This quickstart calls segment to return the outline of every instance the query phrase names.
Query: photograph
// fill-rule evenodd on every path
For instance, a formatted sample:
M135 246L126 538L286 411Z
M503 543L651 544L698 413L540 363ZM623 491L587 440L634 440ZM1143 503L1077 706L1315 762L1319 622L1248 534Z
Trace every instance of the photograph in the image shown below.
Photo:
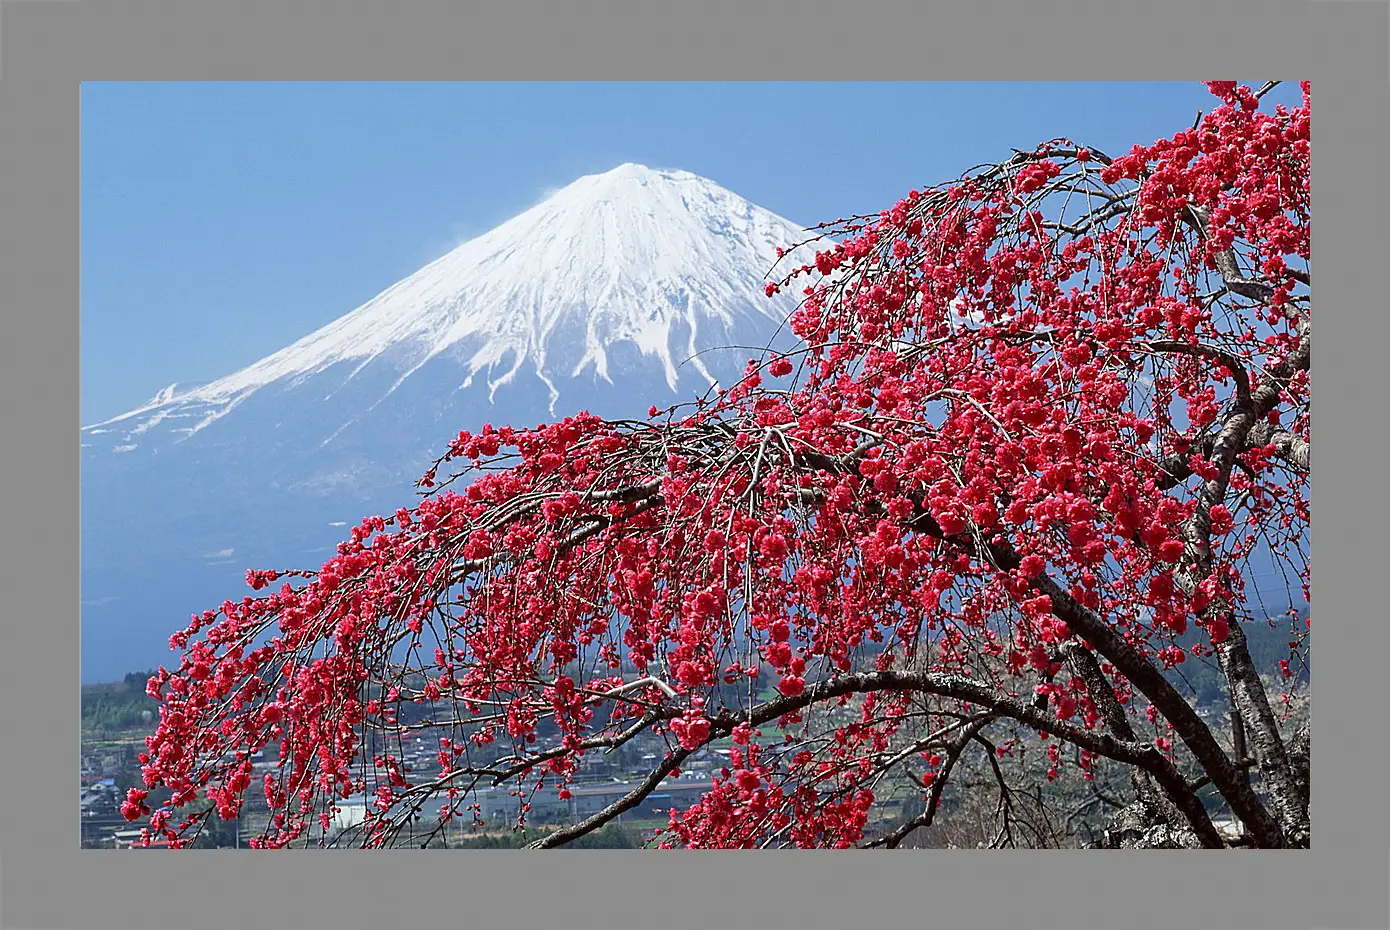
M80 89L81 847L85 849L364 849L1310 850L1311 82L1252 81L475 82L85 81Z

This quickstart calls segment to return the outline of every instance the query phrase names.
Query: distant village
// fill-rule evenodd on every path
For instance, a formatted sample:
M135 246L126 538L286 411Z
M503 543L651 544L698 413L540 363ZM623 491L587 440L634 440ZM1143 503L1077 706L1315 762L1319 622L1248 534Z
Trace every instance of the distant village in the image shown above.
M410 832L436 838L434 845L456 845L478 835L512 833L525 803L527 827L542 829L585 819L621 799L657 764L666 747L659 739L636 740L620 752L587 755L563 799L553 781L536 790L530 782L523 791L514 781L499 786L483 785L469 793L463 804L477 806L476 811L463 811L442 829L439 824L439 809L444 797L423 807ZM82 844L85 848L138 849L168 846L161 840L142 846L140 824L126 822L119 810L127 788L142 784L136 754L143 749L144 732L138 729L97 738L84 738L81 773ZM635 846L668 821L670 809L687 809L712 787L711 775L728 762L729 746L712 745L687 760L678 776L666 779L640 803L615 819ZM244 846L264 829L269 813L259 792L248 791L242 817L237 822L210 821L214 835L198 843L209 847ZM357 846L372 798L370 792L340 799L328 832L329 845ZM406 769L430 773L437 768L437 742L422 735L394 748ZM256 776L276 768L277 761L263 753L251 759Z
M403 835L430 847L521 845L537 838L542 831L585 819L621 799L647 776L668 750L665 737L644 733L612 751L585 754L564 799L553 779L537 790L534 779L520 788L515 780L495 787L482 780L459 802L462 808L442 826L438 818L443 796L423 804ZM143 692L149 673L130 673L122 682L84 686L80 799L82 847L106 849L141 849L168 846L162 839L143 846L140 824L125 821L119 810L128 788L144 786L137 759L154 724L157 703ZM668 825L671 809L686 810L711 788L713 776L728 763L732 742L725 736L686 759L678 776L664 780L639 804L623 812L593 843L624 847L644 846L656 829ZM1229 711L1218 673L1208 662L1189 662L1166 673L1191 696L1200 716L1213 728L1224 728ZM242 847L265 831L270 815L261 791L249 790L240 819L229 822L209 817L195 844L207 848ZM369 784L365 793L340 799L325 836L325 846L348 848L359 845L375 785ZM418 776L438 772L438 740L426 732L392 743L389 751L399 757L404 771ZM1275 624L1248 624L1250 651L1268 668L1288 652L1289 631ZM921 787L906 781L902 785L884 784L877 810L892 819L900 802L918 803ZM253 758L253 784L279 764L263 753ZM496 743L473 761L486 766L507 751ZM533 750L544 750L558 735L543 728ZM1309 670L1306 651L1296 677L1307 686ZM768 682L759 679L757 700L773 696ZM426 712L405 704L401 712L412 716ZM830 709L832 716L854 715L848 708ZM516 829L526 804L526 832Z

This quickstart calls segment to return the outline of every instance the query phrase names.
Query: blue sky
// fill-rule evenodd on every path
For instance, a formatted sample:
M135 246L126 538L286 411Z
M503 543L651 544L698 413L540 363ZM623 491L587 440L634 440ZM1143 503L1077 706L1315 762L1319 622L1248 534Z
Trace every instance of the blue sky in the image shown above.
M137 406L172 381L210 380L235 371L345 313L454 246L491 228L580 176L632 161L701 174L766 208L804 225L887 207L912 187L946 180L973 166L1061 134L1115 153L1181 129L1213 101L1201 83L1060 84L546 83L86 83L82 92L82 423L91 423Z

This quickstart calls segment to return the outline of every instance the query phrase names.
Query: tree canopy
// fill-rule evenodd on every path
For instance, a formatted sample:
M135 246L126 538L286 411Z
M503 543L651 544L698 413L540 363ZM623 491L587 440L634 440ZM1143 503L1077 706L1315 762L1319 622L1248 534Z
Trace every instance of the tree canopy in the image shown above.
M611 823L715 740L731 739L728 762L699 802L672 813L660 845L690 847L891 845L935 817L954 769L972 752L995 764L1019 740L1047 748L1049 782L1063 769L1121 768L1145 845L1299 847L1309 843L1308 722L1290 732L1282 683L1296 679L1309 590L1309 86L1297 108L1264 105L1260 89L1211 81L1216 104L1190 128L1116 156L1061 138L908 195L887 210L817 227L815 265L779 269L767 290L796 289L795 352L754 357L738 384L634 422L581 414L533 428L492 427L459 434L421 483L427 492L412 506L364 520L319 570L248 572L253 595L201 614L171 640L183 663L149 679L162 716L142 758L146 787L170 793L158 810L133 789L124 811L176 845L198 824L187 812L202 797L223 817L236 817L248 790L262 791L274 815L258 847L317 842L329 825L335 800L366 790L374 800L360 843L394 846L420 811L476 818L479 786L569 786L583 758L655 733L667 748L622 800L535 842L559 847ZM1167 674L1185 661L1214 666L1240 733L1219 730ZM905 773L917 792L900 825L874 835L871 811L892 773ZM1253 661L1243 626L1274 620L1290 628L1289 652L1268 668ZM437 771L407 772L391 742L421 730L438 739ZM1219 831L1199 792L1215 791L1242 826L1237 837ZM251 756L270 745L279 766L253 785ZM1252 565L1289 578L1281 591L1255 585Z

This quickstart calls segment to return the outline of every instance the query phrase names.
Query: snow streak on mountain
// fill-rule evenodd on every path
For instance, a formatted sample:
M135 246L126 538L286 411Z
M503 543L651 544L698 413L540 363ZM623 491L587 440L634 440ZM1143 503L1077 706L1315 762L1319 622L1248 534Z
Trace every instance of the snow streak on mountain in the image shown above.
M137 598L151 614L138 621L161 632L152 649L192 611L242 593L233 586L186 592L171 614L159 600L177 573L184 588L192 584L181 560L222 567L217 577L234 577L247 567L316 566L348 521L410 503L412 483L460 429L477 429L483 422L527 426L585 409L607 416L641 416L650 405L690 399L741 372L743 363L772 338L794 306L793 298L763 292L777 252L808 237L804 229L694 174L626 164L605 173L581 178L538 205L448 253L336 321L240 371L212 381L170 384L137 410L83 428L84 656L90 657L89 634L106 643L120 626L138 622L128 611ZM809 261L806 249L784 261Z

